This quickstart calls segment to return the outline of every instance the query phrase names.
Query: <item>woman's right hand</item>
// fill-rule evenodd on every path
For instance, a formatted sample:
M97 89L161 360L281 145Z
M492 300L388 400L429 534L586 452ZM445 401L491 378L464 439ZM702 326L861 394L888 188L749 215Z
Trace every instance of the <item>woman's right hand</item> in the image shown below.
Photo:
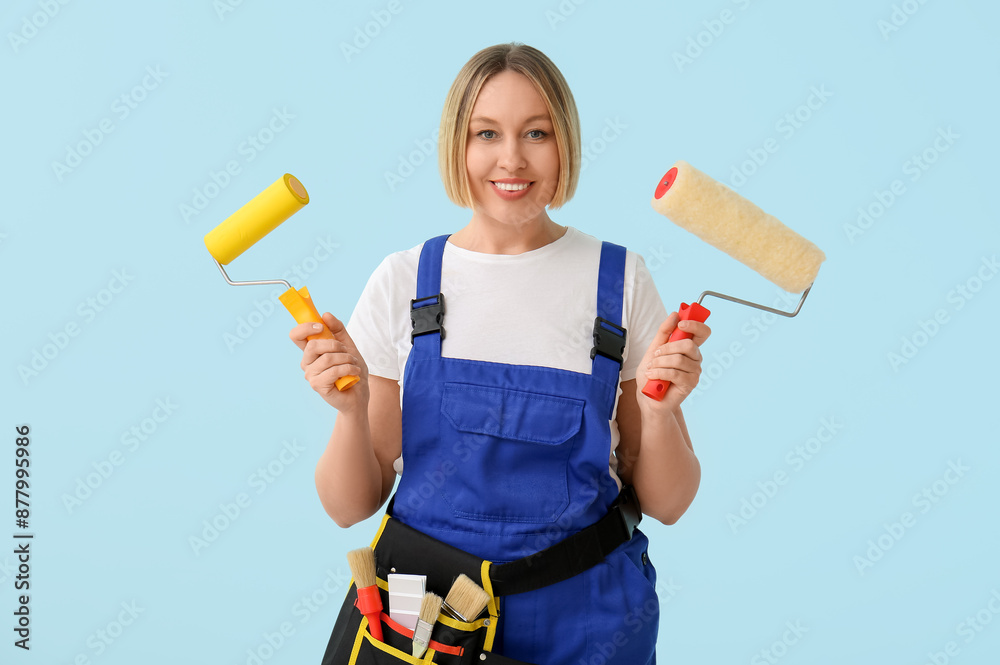
M296 326L289 332L289 337L304 352L300 365L310 386L329 404L341 412L356 412L367 414L369 395L368 368L342 322L327 311L321 316L335 338L307 340L308 336L317 334L319 324L303 323ZM350 375L360 376L360 381L343 391L338 390L335 383L339 378Z

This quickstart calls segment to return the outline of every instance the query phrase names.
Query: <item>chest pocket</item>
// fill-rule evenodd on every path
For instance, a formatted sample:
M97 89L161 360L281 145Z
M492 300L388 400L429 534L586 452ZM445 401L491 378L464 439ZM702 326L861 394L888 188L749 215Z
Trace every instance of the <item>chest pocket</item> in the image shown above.
M459 383L445 383L441 394L442 434L450 439L450 449L458 463L457 471L440 490L457 517L491 521L550 523L558 519L569 504L568 478L570 458L579 441L583 420L584 400L502 388Z

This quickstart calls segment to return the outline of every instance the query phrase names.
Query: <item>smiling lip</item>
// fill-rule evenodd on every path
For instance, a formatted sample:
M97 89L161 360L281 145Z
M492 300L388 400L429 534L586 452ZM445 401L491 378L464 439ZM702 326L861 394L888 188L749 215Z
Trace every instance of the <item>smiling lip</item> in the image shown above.
M502 199L507 201L511 201L519 199L527 195L531 187L534 183L528 180L512 178L507 178L490 181L492 190Z

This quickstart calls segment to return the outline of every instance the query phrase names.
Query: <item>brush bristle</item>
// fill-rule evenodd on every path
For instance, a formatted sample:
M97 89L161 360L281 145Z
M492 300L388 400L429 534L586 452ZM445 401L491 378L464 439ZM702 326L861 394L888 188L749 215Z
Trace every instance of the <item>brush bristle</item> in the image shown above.
M411 655L415 658L420 658L425 653L431 639L432 631L440 613L443 601L441 597L428 591L423 596L418 620L413 635Z
M467 622L475 620L486 607L490 600L490 596L477 584L466 575L462 574L456 579L448 593L444 603Z
M376 565L374 553L371 547L366 547L350 551L347 555L348 563L357 588L363 588L372 586L376 584Z
M437 621L444 600L439 596L431 592L426 592L423 597L419 614L419 620L432 625Z

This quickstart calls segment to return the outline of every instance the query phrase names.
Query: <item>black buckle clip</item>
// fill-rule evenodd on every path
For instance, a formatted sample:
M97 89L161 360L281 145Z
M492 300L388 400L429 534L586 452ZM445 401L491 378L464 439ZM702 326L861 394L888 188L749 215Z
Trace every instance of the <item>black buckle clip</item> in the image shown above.
M633 486L629 485L625 485L611 507L611 510L617 510L622 519L623 526L626 530L627 539L631 539L634 531L642 519L642 514L637 495Z
M593 333L594 345L590 356L592 360L599 353L621 364L623 363L623 355L626 343L626 329L599 316L595 320ZM606 329L602 324L610 325L614 330Z
M411 344L416 336L437 332L441 333L441 339L445 338L445 332L442 324L444 312L444 302L443 293L425 298L411 299L411 323L413 330L411 334ZM418 302L432 301L434 302L418 306Z

